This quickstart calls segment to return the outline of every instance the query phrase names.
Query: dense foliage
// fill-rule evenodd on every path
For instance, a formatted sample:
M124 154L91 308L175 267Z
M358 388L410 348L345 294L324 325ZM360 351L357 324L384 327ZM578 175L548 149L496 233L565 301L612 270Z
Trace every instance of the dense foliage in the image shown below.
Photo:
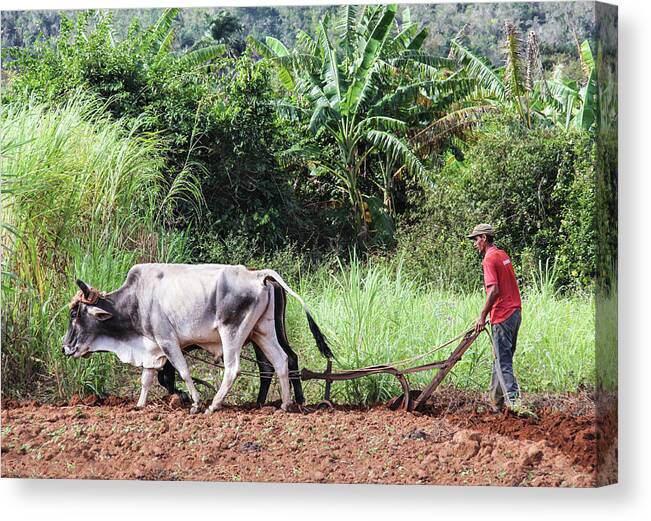
M154 25L142 28L135 20L126 39L116 42L112 34L112 16L83 12L74 23L64 17L60 37L53 41L42 41L33 47L14 50L12 67L17 73L6 96L8 102L24 102L31 99L56 103L74 95L81 88L105 101L107 110L116 118L139 118L142 133L158 134L168 145L165 153L167 177L182 187L192 178L200 179L202 209L195 204L180 204L173 219L177 227L196 226L197 235L207 239L194 239L198 258L217 261L229 235L236 233L243 236L238 242L256 243L259 248L280 247L289 238L304 236L306 215L295 198L296 183L291 170L280 168L276 155L293 138L292 131L278 117L272 105L271 83L264 64L256 63L248 53L236 58L222 57L223 45L204 46L178 57L169 52L176 12L171 9ZM202 219L197 222L197 214L202 210Z
M4 41L29 44L3 48L2 173L3 303L2 344L3 389L31 392L36 385L55 382L59 397L75 392L105 392L106 376L115 366L103 361L69 365L58 353L73 277L81 275L102 289L118 286L128 266L140 260L239 263L254 267L270 265L318 299L318 289L330 291L329 301L320 304L334 320L350 326L337 342L351 365L365 363L361 350L369 335L357 327L378 328L361 315L368 295L361 290L376 279L386 281L382 302L420 302L430 302L420 291L444 291L435 295L464 294L474 304L481 279L480 262L465 235L478 222L491 222L498 230L498 244L509 251L530 302L544 296L547 310L574 292L583 312L591 308L583 290L591 288L595 275L595 142L601 113L588 10L555 4L466 4L457 6L387 6L143 11L126 26L124 13L79 12L74 19L43 14L43 37L33 40L38 14L10 15ZM384 398L386 389L363 390L348 389L360 401ZM396 324L407 318L388 309L383 324ZM332 274L344 300L333 297ZM348 258L352 249L365 266ZM343 319L336 307L353 310ZM386 347L395 340L386 328ZM563 374L539 381L563 381ZM561 42L559 25L567 29ZM420 326L404 325L411 333Z
M579 131L567 132L560 129L527 130L517 119L498 119L486 123L462 163L451 156L438 174L434 190L426 192L424 204L417 204L406 218L399 234L399 248L414 252L407 260L409 267L427 279L438 281L442 279L462 285L477 286L482 278L476 254L465 237L469 222L490 222L498 231L498 245L510 253L523 280L534 281L541 265L552 270L556 283L575 288L588 286L595 275L596 233L594 223L594 144L587 134Z

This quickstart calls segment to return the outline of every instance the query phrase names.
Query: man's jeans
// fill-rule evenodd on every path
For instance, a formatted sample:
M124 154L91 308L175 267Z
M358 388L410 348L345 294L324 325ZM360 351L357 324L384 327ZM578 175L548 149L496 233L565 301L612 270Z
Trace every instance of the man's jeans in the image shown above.
M518 331L521 323L521 311L517 308L506 320L498 324L492 326L493 342L496 355L496 359L493 366L492 378L489 393L490 400L497 406L501 407L504 403L504 392L508 393L509 401L512 403L519 398L520 392L518 384L513 371L513 358L516 348ZM501 368L501 382L498 372Z

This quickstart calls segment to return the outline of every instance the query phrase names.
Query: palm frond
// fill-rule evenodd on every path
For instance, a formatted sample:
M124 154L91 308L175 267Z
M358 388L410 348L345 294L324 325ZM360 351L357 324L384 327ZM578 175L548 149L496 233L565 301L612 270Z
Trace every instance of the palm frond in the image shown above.
M309 34L302 30L298 30L296 38L296 50L302 53L311 55L315 55L317 51L317 44Z
M156 56L155 61L161 60L171 52L172 45L175 37L175 32L172 27L167 33L164 39L160 43Z
M416 98L418 93L422 87L422 82L414 84L399 87L394 91L385 95L372 106L369 108L368 113L371 117L383 114L397 114L402 110L415 103Z
M323 154L321 148L315 145L300 143L301 144L296 144L289 148L279 153L277 156L282 166L286 167L295 162L305 163L306 164L310 162L319 162Z
M276 66L281 82L286 89L290 91L294 90L295 86L295 81L292 72L292 66L294 62L294 58L289 53L284 45L274 38L268 37L264 43L251 36L247 36L247 41L252 48L262 57L270 61Z
M191 66L197 66L202 65L217 58L221 57L225 54L226 50L225 44L219 44L201 48L191 51L183 55L179 60Z
M340 15L336 23L334 28L342 44L344 56L351 56L356 45L356 30L358 11L357 6L350 4L346 4L341 7Z
M545 99L551 103L556 103L558 108L580 100L579 93L574 87L559 81L553 80L545 80L545 86L549 94L548 98ZM542 82L538 81L536 85Z
M276 56L287 56L290 54L288 50L284 44L279 40L268 35L265 40L267 46L274 52Z
M403 8L401 19L402 17L402 22L403 26L410 26L412 25L411 16L411 12L409 7L405 6L404 10Z
M425 177L426 170L418 157L414 154L409 145L405 140L385 131L377 130L369 130L366 135L367 140L372 143L374 147L386 154L390 159L399 160L405 165L410 173L418 177Z
M598 103L598 91L596 75L596 71L594 68L586 85L580 89L581 106L575 117L575 127L590 131L596 122L599 108Z
M323 90L333 108L337 109L342 101L341 88L336 52L331 43L325 26L321 23L320 28L323 34L320 39L323 43L324 64L323 72L323 76L325 80L325 84Z
M577 50L577 54L580 61L583 77L583 85L586 85L589 80L591 72L594 68L594 58L588 40L585 40L580 44L575 29L576 28L572 27L572 34Z
M157 21L154 27L149 41L151 46L150 49L154 50L158 53L161 45L168 37L169 33L174 22L181 10L178 8L167 8ZM155 48L151 47L155 46Z
M456 52L457 46L453 45L454 42L460 46L462 41L465 36L468 27L468 23L464 24L451 41L451 43L448 55L448 59L452 60L456 60L457 57Z
M315 136L323 128L328 120L333 118L335 114L327 100L320 100L317 104L312 113L309 124L309 129Z
M309 111L305 109L294 103L287 102L283 100L276 100L272 103L277 113L282 117L291 121L297 121L301 119L301 116L305 116L309 115Z
M422 152L429 151L451 135L459 135L474 128L480 123L482 118L486 113L496 111L495 107L491 105L476 105L472 106L464 107L449 112L412 137L412 141L417 145L417 151Z
M414 51L419 50L430 32L426 29L428 28L424 28L415 35L411 41L407 46L407 49Z
M373 116L365 119L364 121L364 125L372 129L380 130L403 131L407 129L407 124L403 121L399 119L386 116Z
M449 70L456 70L457 64L452 60L431 55L427 52L418 50L408 49L397 57L391 60L392 64L398 67L403 67L407 65L414 65L417 67L424 66L418 70L428 77L439 74L442 69ZM433 74L429 74L429 69L433 70Z
M411 22L411 16L408 6L403 10L402 17L402 24L399 23L397 17L394 20L395 27L397 32L387 43L388 54L395 54L405 50L413 39L418 29L417 25Z
M386 40L396 13L396 5L389 5L384 9L384 13L376 25L371 35L365 43L361 62L356 68L354 72L354 79L352 84L347 91L347 105L352 113L355 113L362 102L368 97L366 91L372 86L372 73L383 46Z
M375 27L382 16L383 12L383 5L366 5L363 10L358 30L361 35L363 35L364 39L368 39L372 34L373 28Z
M580 47L580 56L581 64L584 75L584 82L587 83L593 70L595 69L595 64L593 55L591 50L590 45L588 40L584 40Z
M464 47L457 40L452 40L451 45L454 50L454 54L459 64L463 66L468 76L475 79L481 84L483 88L490 92L499 99L505 99L505 88L504 84L489 64L481 58Z

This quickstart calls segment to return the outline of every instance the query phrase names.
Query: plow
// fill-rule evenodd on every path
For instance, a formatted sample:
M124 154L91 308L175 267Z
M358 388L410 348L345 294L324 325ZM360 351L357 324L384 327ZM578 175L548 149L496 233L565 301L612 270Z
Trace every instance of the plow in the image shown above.
M471 346L482 332L487 332L485 328L477 332L472 328L443 344L427 352L411 359L391 364L382 364L353 369L338 371L333 371L332 359L328 359L325 371L318 372L303 368L298 375L302 381L319 380L325 381L324 398L315 407L332 409L334 406L331 400L332 383L338 381L352 380L379 374L391 374L398 380L402 390L402 394L391 399L388 404L389 408L393 410L415 411L422 408L442 382ZM458 345L446 359L399 369L398 366L421 359L458 341ZM423 390L411 389L407 375L430 370L437 370L429 384ZM186 352L186 356L201 362L223 369L223 365ZM242 375L253 377L258 376L273 376L273 373L256 373L241 371ZM195 377L196 382L215 390L210 384ZM241 355L245 359L254 362L256 360Z
M402 388L402 394L390 400L389 407L394 410L415 411L422 407L428 400L446 376L460 360L476 339L482 332L476 332L474 328L437 348L437 350L450 344L461 338L460 343L447 359L406 368L400 370L392 365L384 364L349 370L332 372L332 360L328 360L325 372L315 372L305 368L300 373L301 380L305 381L317 379L325 381L325 389L324 398L316 407L333 407L331 400L331 390L332 382L336 381L351 380L377 374L389 374L395 376ZM411 389L407 375L438 368L433 379L422 391Z

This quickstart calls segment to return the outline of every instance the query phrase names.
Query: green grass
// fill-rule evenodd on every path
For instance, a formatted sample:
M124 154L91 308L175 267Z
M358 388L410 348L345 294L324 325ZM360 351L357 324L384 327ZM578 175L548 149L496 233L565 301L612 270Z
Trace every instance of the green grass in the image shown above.
M182 258L185 248L183 234L167 234L161 224L169 208L166 204L180 195L173 186L166 190L160 142L155 137L136 137L140 124L109 120L99 104L81 96L59 108L38 104L23 106L3 105L0 120L2 163L2 375L2 394L25 399L40 396L68 397L73 392L104 392L116 378L117 364L109 357L101 356L82 361L65 359L61 353L61 339L67 326L68 314L67 304L77 289L74 283L76 276L101 289L113 289L121 285L128 270L134 263L153 260L173 260Z
M323 271L304 279L299 286L302 294L330 342L336 357L335 369L350 369L411 359L444 343L471 327L484 302L484 292L465 293L430 287L420 287L403 275L400 265L379 262L366 266L354 260L349 266L332 275ZM580 385L595 386L594 304L591 295L560 296L545 285L523 289L523 322L520 330L514 367L524 392L559 392L576 391ZM492 353L488 337L482 334L445 380L461 389L487 389L490 379ZM350 381L333 383L334 397L341 402L368 403L386 399L398 393L400 388L393 376L378 375ZM316 351L301 308L290 300L288 307L288 326L290 341L300 352L302 364L314 370L321 370L325 364ZM423 359L406 364L410 366L447 358L459 343L455 343ZM413 388L422 388L433 376L434 372L423 372L409 376ZM320 384L313 392L320 396Z
M181 173L170 187L163 176L162 145L155 137L142 137L137 124L109 120L96 103L80 98L57 109L43 105L3 106L0 121L2 161L2 394L22 399L70 397L72 393L133 393L139 384L139 370L123 365L112 354L97 354L85 360L70 360L61 355L61 340L68 323L67 303L76 291L76 276L104 291L120 287L130 266L142 261L188 261L184 234L165 232L164 218L179 196L200 200L190 176ZM483 291L465 292L432 284L422 285L406 274L401 261L376 258L365 264L354 258L345 264L331 264L298 276L294 287L308 304L336 355L335 370L386 363L404 367L447 358L457 343L420 360L412 360L470 328L484 303ZM523 319L515 361L516 372L524 392L564 392L595 385L595 308L590 294L559 295L554 289L554 271L542 263L531 287L523 289ZM489 384L492 356L487 337L480 337L445 381L463 389L485 389ZM370 403L396 395L401 390L393 376L378 375L332 385L334 400L344 403ZM287 326L291 344L299 353L301 366L320 371L326 364L318 353L301 307L291 297L288 301ZM234 386L232 401L251 400L257 395L257 378L242 377ZM305 385L309 401L321 399L323 382L309 382ZM410 376L413 388L422 388L433 376L433 371ZM262 264L270 267L289 266L294 255ZM603 299L605 316L616 309L616 299ZM253 363L245 362L242 368L256 371Z
M596 301L596 344L597 388L610 393L617 391L618 381L618 302L617 283L615 282L611 288L602 288L597 292ZM611 271L616 281L616 271L613 267Z

